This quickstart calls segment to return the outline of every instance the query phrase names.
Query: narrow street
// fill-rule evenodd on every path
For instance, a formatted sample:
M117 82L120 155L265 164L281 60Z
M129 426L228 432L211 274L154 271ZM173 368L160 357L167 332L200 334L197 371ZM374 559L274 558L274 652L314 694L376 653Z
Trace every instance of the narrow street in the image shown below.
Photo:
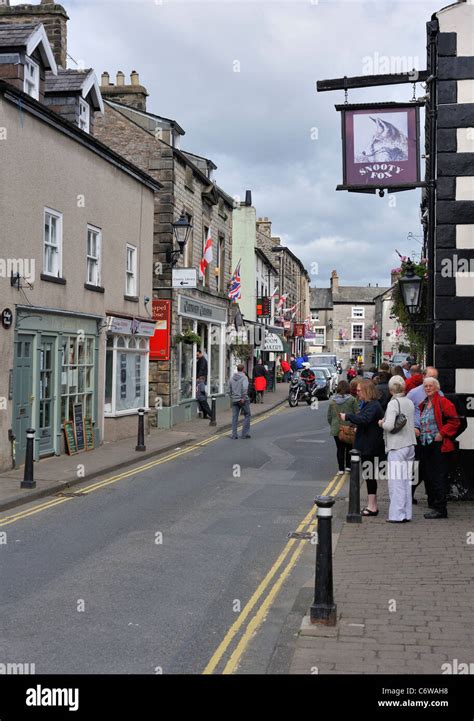
M160 459L142 464L149 467L124 474L126 478L76 486L73 491L87 493L70 498L51 498L1 514L0 529L7 532L8 543L2 547L1 564L2 645L6 658L35 665L37 674L102 673L162 674L227 672L265 673L282 628L300 590L313 569L291 559L296 550L309 542L288 541L288 533L296 530L312 510L314 497L324 491L336 473L335 455L326 420L326 401L316 411L304 406L292 410L285 405L254 422L251 440L231 440L226 433L176 453L171 460ZM260 606L285 568L285 575L266 622L260 625L258 615ZM286 546L290 552L262 589L258 589ZM240 653L227 665L237 643L241 643ZM250 641L255 622L258 634ZM332 490L342 485L339 476Z

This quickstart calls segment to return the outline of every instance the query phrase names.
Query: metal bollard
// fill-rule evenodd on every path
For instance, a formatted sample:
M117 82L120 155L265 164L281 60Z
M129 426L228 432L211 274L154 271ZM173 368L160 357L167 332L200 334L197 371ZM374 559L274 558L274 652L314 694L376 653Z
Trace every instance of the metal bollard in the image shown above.
M36 483L34 480L34 464L33 460L34 454L34 447L35 429L29 428L26 432L27 440L25 457L24 478L20 486L22 488L32 489L36 487Z
M349 523L361 523L362 519L360 508L360 482L361 456L359 451L355 449L350 451L351 459L350 484L349 487L349 499L348 512L345 520Z
M211 419L209 425L211 426L215 426L217 425L216 420L216 399L213 395L211 401Z
M333 591L332 546L332 507L336 499L330 496L319 496L314 500L318 508L317 514L318 522L318 542L316 552L315 584L314 601L310 609L310 620L312 624L320 624L330 626L335 626L337 621L337 607L334 602Z
M145 410L141 407L138 411L138 436L137 440L136 451L146 451L146 446L144 440L144 418Z

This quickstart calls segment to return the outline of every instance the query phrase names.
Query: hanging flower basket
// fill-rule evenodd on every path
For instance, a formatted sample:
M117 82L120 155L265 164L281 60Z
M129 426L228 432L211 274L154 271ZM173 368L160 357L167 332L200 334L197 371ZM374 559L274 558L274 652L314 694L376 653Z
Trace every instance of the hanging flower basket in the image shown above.
M174 343L176 344L183 343L189 345L198 344L196 345L201 345L201 337L197 334L192 331L187 331L186 333L175 336Z

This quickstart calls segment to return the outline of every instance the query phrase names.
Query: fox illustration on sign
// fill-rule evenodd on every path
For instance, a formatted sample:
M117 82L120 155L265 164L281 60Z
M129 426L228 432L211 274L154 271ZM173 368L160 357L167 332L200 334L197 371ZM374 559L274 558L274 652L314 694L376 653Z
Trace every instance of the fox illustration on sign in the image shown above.
M359 163L374 162L399 161L404 161L408 159L408 140L407 135L400 131L395 125L379 116L368 116L371 121L375 123L376 128L368 148L355 158L355 162Z

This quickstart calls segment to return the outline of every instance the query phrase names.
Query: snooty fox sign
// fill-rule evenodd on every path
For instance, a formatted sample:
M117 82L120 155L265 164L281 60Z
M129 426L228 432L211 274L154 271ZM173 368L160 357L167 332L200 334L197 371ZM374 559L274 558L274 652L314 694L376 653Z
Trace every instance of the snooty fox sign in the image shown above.
M404 190L419 186L420 182L419 155L419 103L402 104L396 103L382 103L369 105L337 105L336 109L342 112L343 166L344 184L337 188L361 192L375 192L379 189L391 189Z

